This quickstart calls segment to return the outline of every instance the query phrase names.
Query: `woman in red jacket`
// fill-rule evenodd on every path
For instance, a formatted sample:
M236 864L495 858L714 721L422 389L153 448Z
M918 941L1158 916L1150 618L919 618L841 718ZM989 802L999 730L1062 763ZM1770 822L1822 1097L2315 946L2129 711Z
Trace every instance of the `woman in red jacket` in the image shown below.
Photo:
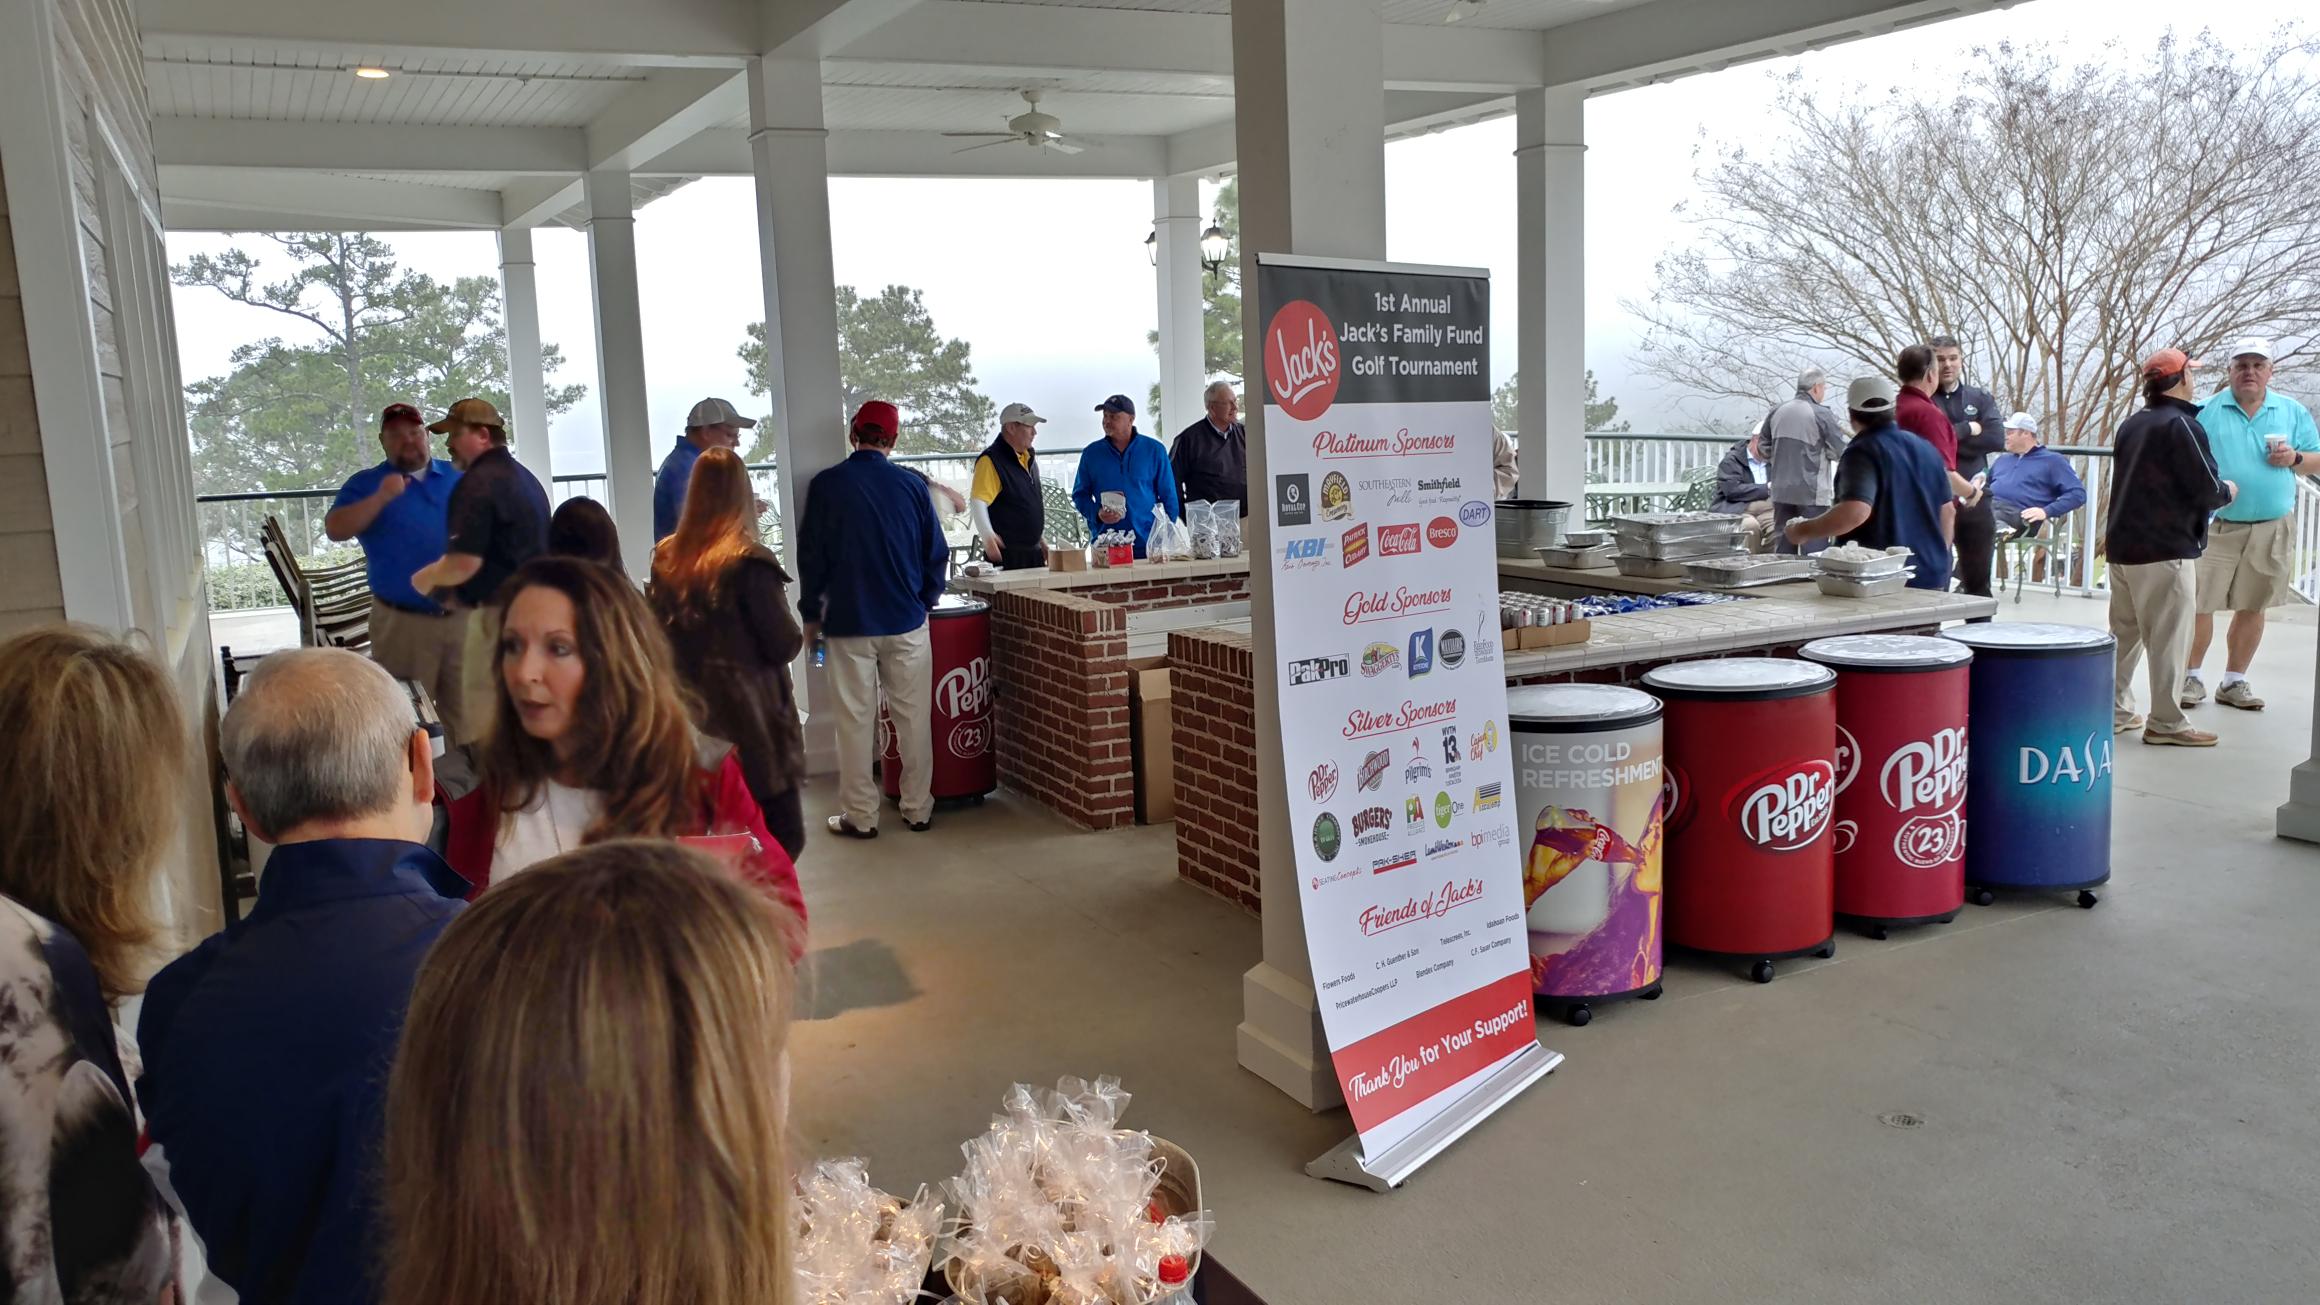
M758 882L804 920L806 914L792 861L767 830L731 745L698 733L681 692L667 639L636 589L609 568L575 559L542 556L516 572L499 593L503 629L492 676L498 689L490 731L474 751L479 786L450 805L445 859L479 891L544 860L583 845L623 837L672 837L704 847Z

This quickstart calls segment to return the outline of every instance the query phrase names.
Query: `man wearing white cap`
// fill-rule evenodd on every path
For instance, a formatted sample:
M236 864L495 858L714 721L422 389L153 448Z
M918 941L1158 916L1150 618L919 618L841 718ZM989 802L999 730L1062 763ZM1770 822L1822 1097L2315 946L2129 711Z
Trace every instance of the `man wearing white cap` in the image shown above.
M1815 516L1787 521L1782 533L1787 543L1797 548L1828 537L1877 549L1906 546L1911 552L1915 569L1907 586L1941 592L1949 588L1956 513L1948 468L1930 443L1906 431L1896 423L1897 388L1892 381L1873 375L1853 379L1847 391L1848 418L1855 433L1837 463L1833 506Z
M656 543L673 533L681 515L685 494L695 464L701 452L713 447L737 449L740 430L757 426L757 420L740 415L727 400L711 397L694 404L686 420L685 433L666 457L656 475L654 491L654 538Z
M2014 534L2035 533L2048 520L2063 517L2086 503L2086 488L2065 457L2040 444L2036 419L2027 412L2015 412L2004 424L2005 453L1990 464L1985 488L1996 523Z
M2238 498L2218 512L2197 571L2197 617L2180 701L2190 707L2208 697L2201 670L2214 632L2214 613L2232 612L2226 639L2226 668L2214 698L2221 704L2252 711L2265 706L2245 677L2264 633L2267 609L2287 602L2294 566L2293 515L2297 476L2320 469L2320 433L2310 412L2293 398L2270 390L2274 351L2269 340L2247 337L2232 347L2227 387L2203 403L2198 419L2206 432L2219 476L2238 485Z
M975 461L969 495L969 512L988 559L1006 569L1028 569L1046 565L1044 538L1045 505L1033 447L1037 426L1047 420L1024 403L1011 403L1002 410L1000 435Z

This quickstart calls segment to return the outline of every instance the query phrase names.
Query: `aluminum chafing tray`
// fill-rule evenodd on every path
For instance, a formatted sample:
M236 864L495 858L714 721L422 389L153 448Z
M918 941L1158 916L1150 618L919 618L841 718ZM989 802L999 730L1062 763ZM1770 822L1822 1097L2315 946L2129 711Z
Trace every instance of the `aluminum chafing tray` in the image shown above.
M1676 561L1618 555L1613 561L1621 574L1629 577L1668 580L1679 580L1685 578L1685 567L1681 561Z
M1738 536L1744 528L1744 517L1706 512L1669 512L1619 515L1610 519L1611 528L1622 539L1650 539L1663 540L1727 535Z
M1613 532L1600 529L1584 529L1580 530L1564 530L1562 537L1562 546L1575 549L1584 549L1608 545L1613 542Z
M1879 556L1865 560L1849 560L1839 557L1833 557L1826 551L1813 557L1822 574L1857 579L1875 579L1899 573L1910 565L1912 557L1911 550L1904 545L1883 550Z
M1808 579L1814 575L1811 558L1786 555L1741 555L1688 561L1683 566L1685 578L1706 588L1727 589Z
M1615 547L1619 555L1670 561L1742 554L1741 535L1735 533L1728 535L1700 536L1665 539L1642 539L1623 536Z
M1614 556L1610 547L1606 546L1579 548L1557 547L1542 547L1535 550L1539 560L1546 565L1568 569L1609 569L1614 563Z
M1863 598L1897 592L1905 587L1914 574L1914 566L1900 571L1877 577L1861 579L1824 573L1815 578L1821 593L1829 596L1851 598Z

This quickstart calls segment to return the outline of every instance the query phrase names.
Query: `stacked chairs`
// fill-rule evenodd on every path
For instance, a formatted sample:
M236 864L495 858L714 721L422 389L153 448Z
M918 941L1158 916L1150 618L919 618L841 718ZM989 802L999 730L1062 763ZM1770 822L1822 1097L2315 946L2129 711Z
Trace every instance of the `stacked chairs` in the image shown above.
M271 569L300 620L302 645L360 650L369 648L368 617L370 595L363 565L354 561L334 567L309 569L300 564L277 518L269 513L261 525L261 545Z

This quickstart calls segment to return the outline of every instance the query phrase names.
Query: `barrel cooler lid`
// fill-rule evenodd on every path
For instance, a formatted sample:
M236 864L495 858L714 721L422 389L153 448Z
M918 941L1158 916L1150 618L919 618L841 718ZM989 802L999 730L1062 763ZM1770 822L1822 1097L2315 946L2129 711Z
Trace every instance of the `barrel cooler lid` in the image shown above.
M2064 624L1995 622L1981 625L1965 625L1944 631L1942 638L1956 641L1979 651L2016 656L2064 656L2108 649L2115 646L2115 638L2105 630Z
M1654 696L1636 689L1610 685L1567 684L1512 687L1508 690L1509 724L1517 732L1565 733L1615 729L1650 723L1662 715L1662 704Z
M1829 637L1809 642L1800 649L1800 656L1821 664L1871 672L1919 671L1966 665L1974 659L1972 649L1956 641L1937 637L1883 634Z
M945 592L929 614L935 619L976 615L989 610L990 604L983 599L956 592Z
M1835 682L1835 673L1819 663L1787 658L1726 658L1682 662L1659 667L1643 676L1643 685L1665 696L1717 700L1767 700L1808 696L1827 691Z

